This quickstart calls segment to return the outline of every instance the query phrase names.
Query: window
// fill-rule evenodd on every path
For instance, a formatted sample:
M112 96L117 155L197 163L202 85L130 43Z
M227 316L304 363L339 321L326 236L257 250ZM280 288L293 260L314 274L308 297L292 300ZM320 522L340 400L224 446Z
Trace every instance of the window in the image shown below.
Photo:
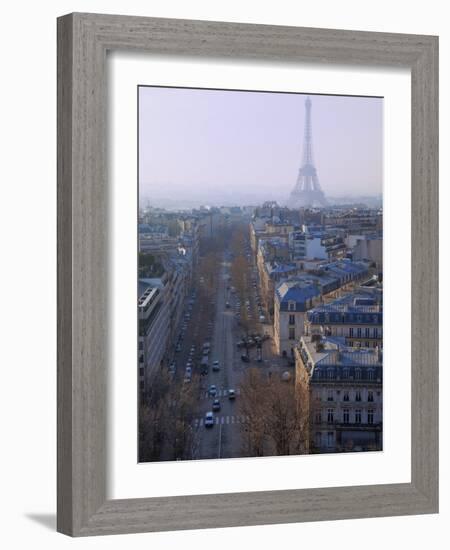
M353 338L354 334L354 329L355 328L351 327L349 329L349 337L352 338Z
M321 424L322 422L322 415L321 410L317 410L315 414L315 423L317 424Z
M373 380L374 378L374 373L373 369L369 369L368 372L368 378L369 380Z
M316 432L315 435L315 446L318 448L320 448L322 443L321 432Z
M343 401L344 401L348 402L349 400L349 393L348 391L344 391L343 397Z
M356 409L355 412L355 422L356 424L360 424L361 422L361 412L363 412L359 409Z
M367 423L371 425L373 424L374 420L374 411L373 409L369 409L367 412Z
M334 399L333 390L328 390L327 400L329 401L333 401Z
M320 391L316 391L315 394L315 400L317 401L321 401L321 393Z
M290 327L289 330L289 340L295 340L295 328Z
M343 409L343 422L344 424L348 424L349 422L349 409Z
M368 402L373 402L374 400L374 398L373 391L368 391Z
M370 328L365 328L365 337L368 338L370 337Z
M357 368L356 370L355 368L355 379L360 380L361 378L361 369Z
M332 448L334 445L334 432L328 432L327 435L327 447Z
M296 309L296 303L293 301L289 301L288 304L288 311L295 311Z
M370 347L370 342L368 341L365 342L365 347Z
M289 316L289 325L295 325L295 315L291 314Z
M355 393L355 401L361 401L361 393L358 389Z
M334 370L332 369L327 369L327 373L328 379L333 379L334 377Z
M334 409L331 409L331 408L327 410L327 422L329 423L333 423L334 421Z
M373 336L374 338L378 338L378 329L376 326L373 330Z
M360 338L361 338L362 334L362 330L361 328L357 328L357 337Z
M343 371L343 377L345 378L349 378L349 370L348 368L344 368Z

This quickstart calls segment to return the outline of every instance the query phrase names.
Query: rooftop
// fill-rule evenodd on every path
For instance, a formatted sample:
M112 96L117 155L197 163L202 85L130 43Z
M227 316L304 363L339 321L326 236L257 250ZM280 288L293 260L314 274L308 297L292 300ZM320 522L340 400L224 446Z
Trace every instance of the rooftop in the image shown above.
M319 287L313 282L305 280L298 280L294 279L282 282L276 289L276 293L280 302L281 303L294 302L299 305L304 306L307 300L320 296L321 292ZM304 309L301 307L299 310L297 307L297 311Z
M300 339L298 350L309 373L314 376L316 370L319 377L321 367L351 368L353 373L355 368L361 370L379 368L381 374L382 362L382 352L378 349L352 348L341 345L340 342L324 337L317 337L317 334L312 336L304 336ZM367 378L363 374L362 379Z

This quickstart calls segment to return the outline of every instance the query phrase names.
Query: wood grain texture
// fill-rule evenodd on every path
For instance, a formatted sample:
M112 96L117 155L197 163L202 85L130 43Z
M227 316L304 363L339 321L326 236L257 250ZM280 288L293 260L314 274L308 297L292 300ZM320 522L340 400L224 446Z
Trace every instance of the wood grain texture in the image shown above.
M379 516L432 513L438 510L438 185L438 41L437 37L351 31L86 14L71 14L58 19L58 531L74 536L282 523ZM108 186L106 170L106 51L123 49L183 56L219 56L242 59L339 64L359 64L410 67L412 77L412 440L412 482L407 484L225 494L107 501L106 497L107 469L106 443L107 421L108 323Z

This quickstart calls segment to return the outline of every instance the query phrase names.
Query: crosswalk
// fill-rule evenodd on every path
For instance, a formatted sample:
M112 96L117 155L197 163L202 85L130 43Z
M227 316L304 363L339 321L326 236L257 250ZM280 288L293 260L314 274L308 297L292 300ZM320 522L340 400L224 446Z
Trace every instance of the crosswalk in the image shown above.
M209 394L208 390L201 394L201 399L215 399L221 397L227 397L228 395L229 390L227 389L218 389L215 396L209 395ZM235 396L240 395L240 389L238 388L234 390L235 392Z
M228 416L222 415L224 416L215 416L214 419L216 425L220 425L242 424L249 423L249 417L242 415L226 415ZM204 424L204 417L200 417L202 418L197 418L193 420L193 424L194 428L201 428Z

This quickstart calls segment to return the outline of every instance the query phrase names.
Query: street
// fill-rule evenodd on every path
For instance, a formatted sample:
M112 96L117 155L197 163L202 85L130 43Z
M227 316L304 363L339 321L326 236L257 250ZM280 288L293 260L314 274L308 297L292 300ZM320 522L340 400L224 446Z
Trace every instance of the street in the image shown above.
M239 412L240 386L247 368L256 367L262 370L270 377L272 372L282 372L286 367L286 361L274 354L272 339L268 336L271 332L270 325L259 323L261 308L255 266L249 256L248 272L245 278L246 284L240 298L233 285L232 274L232 255L228 247L219 253L211 294L202 293L202 285L206 284L201 274L198 279L200 288L194 288L187 305L179 352L176 357L177 369L176 380L191 384L197 382L198 388L191 412L191 427L194 433L192 458L197 459L242 457L241 433L249 419ZM247 321L251 321L261 335L267 335L261 344L260 355L261 361L257 361L256 347L238 350L238 344L246 333L240 319L244 307ZM207 372L200 366L205 355L203 346L207 346ZM249 361L245 362L240 358L243 353L248 355ZM212 413L212 418L205 423L207 413ZM189 371L193 372L193 378L186 375ZM234 394L230 399L230 389Z

